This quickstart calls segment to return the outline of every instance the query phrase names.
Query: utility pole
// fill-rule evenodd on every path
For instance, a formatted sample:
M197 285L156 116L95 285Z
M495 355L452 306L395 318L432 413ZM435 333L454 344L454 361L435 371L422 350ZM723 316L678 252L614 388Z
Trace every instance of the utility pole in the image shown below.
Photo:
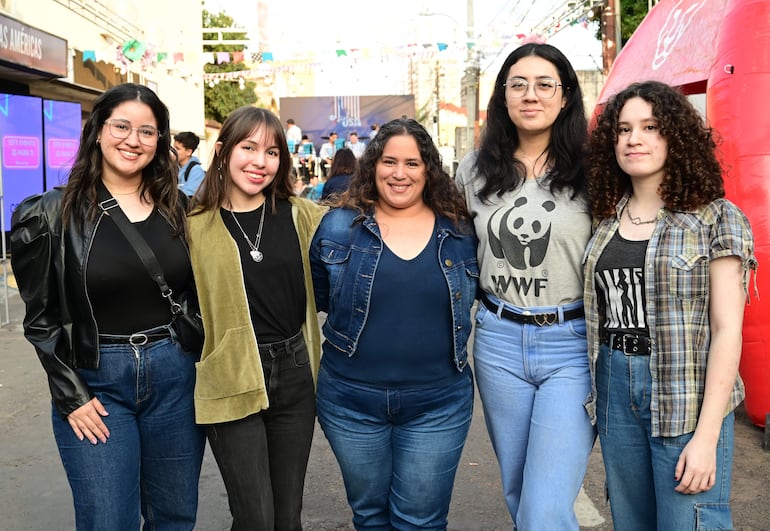
M620 49L621 45L620 0L607 0L602 11L602 19L601 23L602 31L603 65L603 72L605 76L608 75Z
M467 118L463 142L461 148L457 154L457 158L460 159L475 147L475 138L479 114L479 82L480 74L479 57L475 45L475 28L474 21L473 0L467 0L467 53L465 73L461 82L461 100L466 109Z
M434 125L435 129L434 134L435 141L437 146L440 146L440 80L441 74L440 63L437 59L435 69L435 86L434 90L435 106L435 110Z

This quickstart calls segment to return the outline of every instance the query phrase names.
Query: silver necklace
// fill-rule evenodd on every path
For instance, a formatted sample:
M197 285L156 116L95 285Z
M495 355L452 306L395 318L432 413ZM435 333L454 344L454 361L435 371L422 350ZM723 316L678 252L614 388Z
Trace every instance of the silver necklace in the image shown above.
M257 263L263 261L263 254L259 251L259 247L261 240L266 207L265 203L263 203L258 231L253 244L232 211L230 211L232 217L242 234L251 249L249 253L253 261Z
M630 211L630 203L631 202L627 203L625 208L627 216L629 220L632 224L637 225L651 224L657 221L657 215L653 218L649 220L642 220L639 216L634 217Z

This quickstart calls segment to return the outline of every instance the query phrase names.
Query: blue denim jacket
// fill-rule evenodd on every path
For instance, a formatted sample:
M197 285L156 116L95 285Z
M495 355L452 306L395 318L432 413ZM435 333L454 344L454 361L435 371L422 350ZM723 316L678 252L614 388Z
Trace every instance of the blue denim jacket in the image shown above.
M325 215L313 238L310 251L310 258L317 309L328 314L322 330L325 338L331 345L350 356L354 354L369 313L369 303L374 276L384 245L377 223L372 215L361 215L349 209L335 209ZM470 226L467 234L459 232L450 220L438 216L438 260L447 282L452 311L454 336L454 361L459 371L467 365L467 344L472 324L470 312L477 294L479 272L476 255L477 241Z

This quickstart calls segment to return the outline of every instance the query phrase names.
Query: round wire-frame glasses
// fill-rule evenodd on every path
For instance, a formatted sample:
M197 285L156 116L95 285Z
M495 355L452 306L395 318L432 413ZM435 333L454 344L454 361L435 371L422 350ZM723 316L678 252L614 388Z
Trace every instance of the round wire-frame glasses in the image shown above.
M133 128L128 120L116 119L109 119L104 121L109 127L110 134L115 138L121 140L126 139L135 130L140 143L147 146L154 146L157 144L160 134L159 130L154 127L146 125Z
M530 85L532 84L534 88L535 95L542 99L549 99L555 96L558 87L562 87L562 84L551 78L538 78L533 84L523 78L514 77L509 79L502 85L509 90L513 97L522 98L529 92Z

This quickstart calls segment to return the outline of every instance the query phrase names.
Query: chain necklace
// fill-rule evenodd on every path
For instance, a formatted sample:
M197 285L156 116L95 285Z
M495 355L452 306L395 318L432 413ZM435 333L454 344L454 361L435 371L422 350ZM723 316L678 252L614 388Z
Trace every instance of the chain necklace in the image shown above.
M634 217L630 211L630 200L626 205L625 210L628 218L631 223L638 226L641 225L656 223L657 219L657 215L653 218L649 220L642 220L639 216Z
M249 253L253 261L257 263L263 261L263 254L259 251L259 247L261 240L266 207L265 203L263 203L258 231L253 244L232 211L230 211L232 217L238 227L251 250Z

